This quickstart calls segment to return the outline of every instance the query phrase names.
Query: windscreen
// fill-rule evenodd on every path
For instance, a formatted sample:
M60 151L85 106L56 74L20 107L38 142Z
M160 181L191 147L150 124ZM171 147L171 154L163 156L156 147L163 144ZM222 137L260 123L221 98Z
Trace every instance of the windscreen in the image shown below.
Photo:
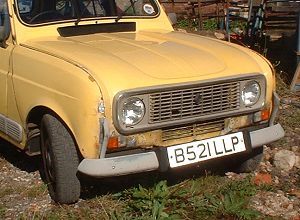
M18 10L20 19L27 24L38 24L52 22L57 22L74 20L77 22L87 19L91 19L110 18L114 17L118 19L122 18L143 17L152 17L158 14L158 7L154 0L17 0Z

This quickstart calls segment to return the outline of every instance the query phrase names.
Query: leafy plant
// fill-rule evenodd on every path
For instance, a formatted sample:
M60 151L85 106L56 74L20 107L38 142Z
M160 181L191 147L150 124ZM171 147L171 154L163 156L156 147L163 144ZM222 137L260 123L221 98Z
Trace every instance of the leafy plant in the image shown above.
M244 179L237 181L232 181L225 185L220 191L223 194L225 194L229 192L229 191L233 192L237 192L243 197L247 197L255 195L257 191L257 186L252 183L251 178L253 178L249 175Z
M219 218L226 217L235 217L241 219L254 219L259 216L259 212L251 209L247 208L249 201L250 197L254 195L257 191L256 186L251 183L250 177L240 181L232 181L225 184L218 192L214 193L205 193L202 197L194 198L193 203L198 216L201 216L202 218L206 218L210 216L219 216Z
M140 185L131 189L124 191L119 197L125 199L128 205L126 212L132 214L131 218L138 219L152 219L159 220L174 219L178 219L178 216L176 215L176 211L168 210L167 212L167 208L170 204L174 204L178 203L173 201L172 196L166 181L159 181L154 187L147 189ZM122 219L118 213L114 213L113 215L115 219Z
M117 196L118 199L124 200L127 205L126 209L123 213L113 212L112 219L116 220L139 219L151 219L155 220L176 219L195 219L228 218L232 217L239 219L254 219L259 216L259 212L248 208L248 204L251 196L255 195L258 189L251 181L251 176L240 181L234 180L228 180L222 177L212 176L208 176L192 180L187 180L175 185L168 187L166 181L161 181L152 187L146 188L140 185L125 191Z
M187 19L181 19L177 21L176 26L178 28L183 28L183 29L188 27L189 25L189 23Z
M210 18L212 19L207 19L203 21L203 26L204 30L208 30L213 31L218 29L218 23L216 18Z

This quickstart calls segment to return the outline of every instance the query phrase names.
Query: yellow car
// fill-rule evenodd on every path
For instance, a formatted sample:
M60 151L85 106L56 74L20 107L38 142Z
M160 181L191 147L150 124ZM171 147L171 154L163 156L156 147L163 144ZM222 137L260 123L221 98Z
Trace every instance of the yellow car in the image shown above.
M31 155L35 155L41 153L49 192L53 200L59 203L69 203L76 202L80 195L80 182L77 176L78 172L95 177L109 177L156 170L163 172L182 168L195 170L204 167L208 164L219 164L223 167L233 167L241 171L251 171L257 166L263 153L262 146L283 137L284 132L280 124L273 124L278 109L279 99L275 91L275 77L273 68L265 58L246 48L226 42L191 34L175 32L160 4L155 0L0 0L0 136Z

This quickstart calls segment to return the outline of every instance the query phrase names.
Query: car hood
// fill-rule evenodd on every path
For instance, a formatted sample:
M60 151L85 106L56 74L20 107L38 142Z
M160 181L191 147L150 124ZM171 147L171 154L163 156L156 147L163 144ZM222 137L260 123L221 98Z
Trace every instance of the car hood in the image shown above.
M157 31L148 32L148 31L136 33L105 33L68 37L47 38L33 40L23 44L30 47L74 63L88 70L100 85L101 89L105 89L108 94L112 98L118 91L134 88L200 80L206 80L210 78L223 77L230 77L231 75L252 73L263 71L258 64L256 55L249 50L235 45L213 39L191 34L176 32L171 32L165 33Z

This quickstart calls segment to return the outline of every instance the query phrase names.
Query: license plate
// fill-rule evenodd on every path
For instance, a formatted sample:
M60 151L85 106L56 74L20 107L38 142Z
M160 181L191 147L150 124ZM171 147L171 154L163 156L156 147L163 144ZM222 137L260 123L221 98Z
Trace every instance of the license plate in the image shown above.
M173 168L212 159L222 157L228 155L235 154L246 150L242 131L237 133L231 134L203 140L199 141L172 146L167 148L168 157L171 169Z

